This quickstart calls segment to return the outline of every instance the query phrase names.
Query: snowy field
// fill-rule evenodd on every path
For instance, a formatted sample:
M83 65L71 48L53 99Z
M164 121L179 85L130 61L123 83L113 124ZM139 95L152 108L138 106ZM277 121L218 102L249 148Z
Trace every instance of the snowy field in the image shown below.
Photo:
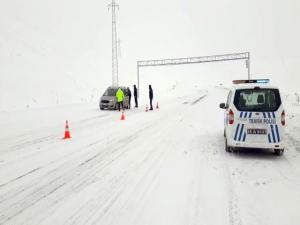
M219 109L218 104L225 101L227 90L220 87L209 87L194 90L184 93L174 90L169 96L159 101L160 108L150 112L144 112L144 106L125 112L126 120L120 121L121 112L111 111L100 111L96 103L90 104L67 105L54 108L27 109L22 111L0 112L0 224L11 225L134 225L257 225L300 225L300 106L294 93L285 94L284 101L287 118L286 150L283 156L275 156L272 151L250 150L234 153L226 153L224 149L223 132L223 110ZM62 141L65 119L69 120L72 139Z

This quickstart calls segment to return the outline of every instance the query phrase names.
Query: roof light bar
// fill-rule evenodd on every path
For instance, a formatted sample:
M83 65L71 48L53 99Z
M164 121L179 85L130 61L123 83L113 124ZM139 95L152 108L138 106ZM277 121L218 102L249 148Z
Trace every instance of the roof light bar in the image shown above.
M270 81L270 79L257 79L257 82L255 83L269 83Z
M265 83L265 84L270 82L270 79L256 79L254 80L233 80L233 84L239 84L254 83L258 83L262 84Z

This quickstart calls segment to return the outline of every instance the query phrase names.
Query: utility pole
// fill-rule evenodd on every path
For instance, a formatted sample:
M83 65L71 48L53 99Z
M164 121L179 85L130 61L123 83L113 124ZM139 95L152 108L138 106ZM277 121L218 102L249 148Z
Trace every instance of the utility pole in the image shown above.
M117 86L118 86L118 46L117 36L116 17L116 8L120 9L119 8L119 5L115 3L115 0L112 0L112 3L108 5L110 6L108 7L112 9L112 86L116 87Z

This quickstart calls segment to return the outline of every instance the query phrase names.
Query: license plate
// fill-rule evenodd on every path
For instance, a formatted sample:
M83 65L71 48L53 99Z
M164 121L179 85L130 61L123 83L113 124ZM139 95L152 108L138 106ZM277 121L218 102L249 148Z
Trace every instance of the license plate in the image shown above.
M267 134L267 130L265 129L247 129L247 134L263 135L266 135Z

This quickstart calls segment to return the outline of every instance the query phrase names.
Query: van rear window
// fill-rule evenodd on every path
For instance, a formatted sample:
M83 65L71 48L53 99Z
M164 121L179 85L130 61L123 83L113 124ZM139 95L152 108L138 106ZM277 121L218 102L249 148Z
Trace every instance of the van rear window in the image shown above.
M234 104L236 108L240 111L245 111L264 112L277 111L281 104L281 100L280 96L279 91L278 89L240 89L236 91L234 100Z

